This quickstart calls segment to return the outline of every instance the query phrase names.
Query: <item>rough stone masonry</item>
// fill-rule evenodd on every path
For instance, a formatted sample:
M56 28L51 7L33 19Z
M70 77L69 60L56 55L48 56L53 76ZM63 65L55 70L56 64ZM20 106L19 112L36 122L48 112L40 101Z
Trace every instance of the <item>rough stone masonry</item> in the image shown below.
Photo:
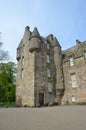
M86 41L82 42L78 40L76 40L76 45L68 49L64 50L61 49L61 46L56 37L54 37L51 33L49 36L45 37L41 36L39 33L37 28L35 27L33 31L31 32L29 27L27 26L26 26L24 35L17 49L17 69L16 90L16 103L18 106L22 106L26 105L31 106L40 106L49 104L51 105L57 103L62 104L69 103L73 103L86 102Z

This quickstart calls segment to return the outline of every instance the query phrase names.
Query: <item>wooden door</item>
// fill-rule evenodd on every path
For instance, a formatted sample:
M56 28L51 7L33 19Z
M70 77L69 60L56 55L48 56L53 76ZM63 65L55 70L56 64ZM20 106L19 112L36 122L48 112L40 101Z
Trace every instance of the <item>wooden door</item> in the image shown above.
M43 106L44 104L44 93L39 93L39 102L40 106Z

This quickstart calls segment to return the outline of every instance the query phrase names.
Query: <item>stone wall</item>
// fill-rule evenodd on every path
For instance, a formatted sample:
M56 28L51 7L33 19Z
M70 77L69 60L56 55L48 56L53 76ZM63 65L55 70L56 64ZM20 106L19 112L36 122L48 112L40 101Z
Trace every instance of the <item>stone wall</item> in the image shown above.
M36 105L40 104L39 103L39 94L42 93L44 94L44 104L51 103L55 102L54 101L55 96L55 92L54 77L54 67L53 60L53 56L51 52L52 52L50 49L50 52L47 48L47 45L45 43L41 43L41 51L39 52L35 52L35 93ZM48 91L48 83L51 83L52 85L52 91L50 94ZM47 76L47 68L51 69L50 70L50 74L51 72L49 79ZM47 58L46 60L47 54L49 55L50 59L50 63L47 63Z
M53 102L64 103L82 102L86 102L86 60L85 56L86 50L86 42L81 43L81 42L75 46L68 49L64 51L61 50L61 47L57 39L52 34L45 38L40 36L39 32L38 32L37 28L34 28L33 32L30 32L29 27L27 27L26 26L24 35L17 49L17 69L16 90L16 101L17 105L22 106L22 105L39 106L40 104L41 96L43 96L43 101L42 105L47 104L52 104ZM69 61L70 57L73 57L74 61L74 65L70 66ZM75 81L73 83L71 78L75 78L76 82L76 86L74 87L72 86Z
M16 87L16 101L17 105L27 105L25 104L29 105L34 106L34 78L35 80L34 75L35 77L34 71L35 73L34 69L35 59L35 54L34 52L32 53L29 52L29 37L25 36L27 35L27 32L25 32L22 44L20 49L21 49L21 56L19 60L18 59L17 68L17 72ZM22 73L23 70L23 75ZM22 60L23 58L23 62Z
M75 97L75 102L86 102L86 63L84 57L80 57L76 59L74 59L74 66L70 66L69 61L65 62L63 65L64 79L65 87L65 91L63 99L63 103L66 102L72 103L73 101L72 102L72 97ZM71 75L72 74L75 73L76 77L76 83L77 87L73 88L72 86Z

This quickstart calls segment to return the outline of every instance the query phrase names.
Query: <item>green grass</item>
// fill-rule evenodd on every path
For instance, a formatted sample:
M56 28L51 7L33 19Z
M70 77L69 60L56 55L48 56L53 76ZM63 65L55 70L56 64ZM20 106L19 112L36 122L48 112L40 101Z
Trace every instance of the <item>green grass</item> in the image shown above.
M77 103L75 104L77 105L86 105L86 102L79 102Z
M0 107L15 107L16 105L16 103L14 102L0 102Z

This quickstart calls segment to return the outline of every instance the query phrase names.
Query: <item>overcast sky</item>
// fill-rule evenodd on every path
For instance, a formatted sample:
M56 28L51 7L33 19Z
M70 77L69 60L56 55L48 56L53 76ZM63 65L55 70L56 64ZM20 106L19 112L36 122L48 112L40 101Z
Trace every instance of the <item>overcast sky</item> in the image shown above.
M52 34L55 36L56 36L62 47L62 49L66 49L76 44L74 40L78 39L81 41L85 41L86 39L86 0L0 0L0 32L2 33L1 38L1 40L4 44L4 49L8 51L11 57L11 58L12 61L16 61L16 49L24 33L25 27L28 26L29 26L31 31L33 31L33 28L36 26L38 28L39 32L41 35L46 37L47 35Z

